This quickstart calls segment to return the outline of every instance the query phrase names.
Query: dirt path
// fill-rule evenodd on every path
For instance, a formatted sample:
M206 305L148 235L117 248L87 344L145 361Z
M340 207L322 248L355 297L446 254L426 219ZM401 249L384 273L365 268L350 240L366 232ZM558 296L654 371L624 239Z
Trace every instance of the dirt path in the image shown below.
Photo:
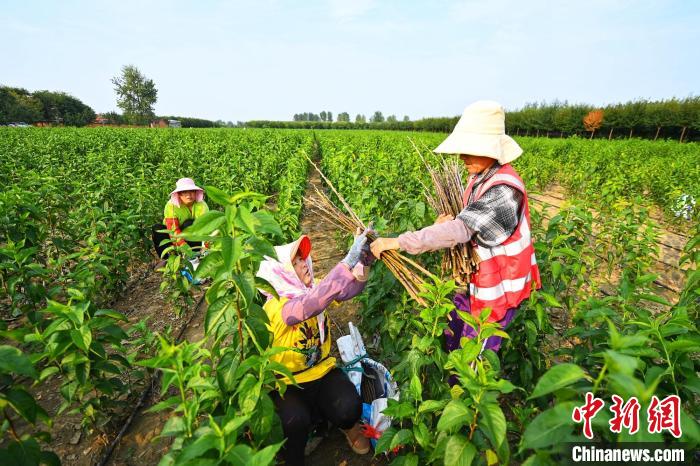
M157 413L146 413L147 408L176 393L167 393L161 398L160 393L160 381L154 385L143 407L112 453L108 465L133 466L156 465L170 448L172 438L153 440L158 435L172 413L168 410ZM204 317L207 309L206 302L202 302L189 313L182 318L182 325L186 325L180 339L191 341L199 341L204 337L203 327Z
M170 440L152 441L159 433L169 416L169 412L153 413L142 412L160 400L159 387L155 387L147 400L146 406L136 418L115 449L108 464L118 466L139 466L157 464L170 447ZM341 238L336 227L313 214L305 203L301 224L302 232L309 235L313 245L312 256L314 263L314 269L316 277L323 277L333 268L344 255L345 239ZM374 459L371 454L359 456L351 451L343 435L338 430L332 430L309 458L306 464L323 466L328 465L360 466L386 464L382 459ZM347 322L359 322L359 304L354 302L346 302L332 308L332 334L334 339L347 332ZM162 300L156 286L151 291L142 295L143 289L135 289L122 305L126 308L141 303L146 305L131 313L134 317L148 314L148 302L153 309ZM197 341L203 337L202 323L207 306L203 304L195 311L190 324L184 331L183 337L191 341ZM313 172L308 181L305 197L315 196L314 186L321 188L321 180L317 173ZM161 328L170 318L161 312L156 311L153 318Z
M346 244L347 236L342 236L336 226L312 212L307 199L317 197L314 187L322 188L320 176L312 167L306 189L304 208L301 221L302 232L310 237L312 248L311 256L313 260L314 272L317 277L323 277L343 258L346 252ZM328 436L307 459L307 464L311 466L360 466L386 464L382 458L373 458L372 453L361 456L355 454L349 447L342 433L336 429L332 429ZM333 323L331 331L334 342L339 336L347 334L348 322L359 324L359 316L360 304L353 301L340 303L329 311ZM337 347L333 344L333 351L337 353Z
M60 376L34 387L31 391L35 398L54 420L50 433L52 437L50 447L61 459L63 464L78 465L95 465L101 458L105 450L132 411L139 398L151 381L138 377L131 377L127 372L123 381L130 386L131 392L112 413L110 417L100 429L83 428L81 424L82 414L66 412L55 416L63 400L59 391L62 381ZM161 274L154 269L153 264L145 264L139 270L135 270L131 279L124 291L109 307L123 313L129 320L128 327L145 319L149 328L153 331L162 332L170 326L177 335L192 311L179 318L160 292ZM135 367L132 371L140 369Z

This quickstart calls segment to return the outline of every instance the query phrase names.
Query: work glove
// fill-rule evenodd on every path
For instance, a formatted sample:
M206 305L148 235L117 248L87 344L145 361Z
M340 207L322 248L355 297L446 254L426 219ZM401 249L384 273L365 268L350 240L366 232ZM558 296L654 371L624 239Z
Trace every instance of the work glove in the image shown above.
M364 266L371 266L376 259L372 253L369 242L366 242L363 247L361 253L359 262Z
M355 267L360 260L362 255L363 249L367 244L367 234L371 232L371 223L364 231L356 236L354 241L346 256L341 262L345 263L351 270Z

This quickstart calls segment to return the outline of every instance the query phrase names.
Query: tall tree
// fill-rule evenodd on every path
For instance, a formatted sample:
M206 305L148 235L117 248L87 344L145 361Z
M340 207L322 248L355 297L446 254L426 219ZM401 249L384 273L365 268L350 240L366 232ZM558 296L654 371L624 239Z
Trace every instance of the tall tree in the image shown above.
M370 122L375 123L379 123L384 122L384 117L381 111L375 111L374 115L370 118Z
M410 119L408 115L404 115L403 120L405 122L409 122L410 120Z
M338 114L337 119L338 122L349 122L350 120L350 116L348 112L342 112Z
M328 111L327 112L327 120L328 122L332 122L333 121L333 117L332 112Z
M597 109L589 112L582 120L586 131L591 132L590 139L592 139L594 135L596 130L601 127L604 117L604 113L602 109Z
M365 116L361 114L357 114L355 119L355 123L366 123L366 118Z
M327 117L327 115L326 111L321 111L320 114L320 118L322 121L326 121Z
M111 81L117 94L117 104L123 111L124 116L127 121L134 124L146 124L155 116L153 107L157 100L157 90L153 80L146 78L134 65L128 65L123 67L119 76L114 77Z

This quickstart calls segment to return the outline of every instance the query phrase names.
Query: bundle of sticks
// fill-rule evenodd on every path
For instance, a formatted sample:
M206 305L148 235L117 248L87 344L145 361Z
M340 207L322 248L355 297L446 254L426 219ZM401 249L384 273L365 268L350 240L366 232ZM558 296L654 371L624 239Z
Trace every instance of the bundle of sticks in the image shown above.
M433 184L433 191L423 184L426 198L429 204L438 215L445 215L455 218L463 208L463 197L464 188L462 182L460 164L453 158L447 159L443 157L440 163L434 166L429 165L413 141L409 139L414 148L423 161L431 177ZM458 285L465 286L469 283L470 275L478 269L480 259L476 251L470 243L462 243L444 252L441 267L443 275L450 274Z
M353 235L359 228L362 232L367 226L359 217L312 160L308 159L316 170L336 196L344 207L345 213L332 202L324 192L315 187L316 197L305 198L315 211L335 224L341 229ZM382 252L382 260L387 267L415 301L425 306L426 302L420 295L423 284L429 281L434 275L414 261L395 250ZM368 240L370 244L377 236L373 234L368 234Z

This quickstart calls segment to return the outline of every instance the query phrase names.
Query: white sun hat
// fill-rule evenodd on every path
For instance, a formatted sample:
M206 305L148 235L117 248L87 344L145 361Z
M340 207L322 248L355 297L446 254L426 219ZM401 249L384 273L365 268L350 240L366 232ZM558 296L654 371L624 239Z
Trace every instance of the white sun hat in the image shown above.
M473 155L489 157L495 159L502 165L511 162L519 157L522 153L520 146L510 137L505 134L505 113L503 107L496 101L480 100L466 107L462 115L451 134L434 150L436 153Z

